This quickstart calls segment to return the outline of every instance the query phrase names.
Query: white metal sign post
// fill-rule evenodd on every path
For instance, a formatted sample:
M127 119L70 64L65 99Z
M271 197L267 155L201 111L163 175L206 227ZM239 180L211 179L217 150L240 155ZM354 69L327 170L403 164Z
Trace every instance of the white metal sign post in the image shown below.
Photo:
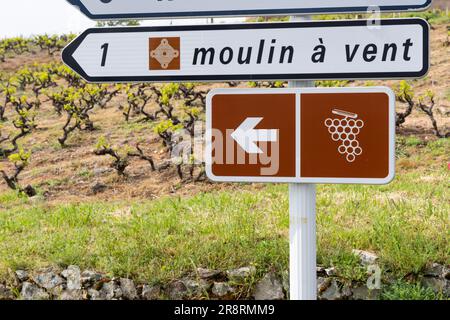
M119 19L168 18L204 17L225 16L287 15L304 14L324 14L352 12L364 13L375 6L381 11L413 11L422 10L430 6L432 0L329 0L325 1L309 0L230 0L223 1L219 0L102 0L67 0L73 5L79 7L82 12L89 17L96 20Z
M63 61L86 80L94 82L154 82L175 81L284 80L350 79L422 78L429 70L429 25L424 19L390 19L381 21L377 28L369 28L370 22L365 20L333 21L220 25L123 28L104 28L88 29L63 50Z
M316 269L317 263L317 256L316 209L316 184L289 184L289 191L290 232L290 300L317 300L317 273Z
M316 184L306 184L290 183L289 189L290 239L290 300L317 300L317 244L316 221ZM292 88L309 87L314 87L314 81L291 81L288 86ZM293 22L310 20L310 16L292 16L290 20Z

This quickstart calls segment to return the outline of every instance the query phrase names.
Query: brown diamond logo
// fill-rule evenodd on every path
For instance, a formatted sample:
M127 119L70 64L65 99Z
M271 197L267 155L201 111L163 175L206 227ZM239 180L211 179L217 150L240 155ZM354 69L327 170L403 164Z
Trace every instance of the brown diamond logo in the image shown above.
M149 52L150 50L149 66L150 70L180 70L180 37L169 37L165 38L149 38Z

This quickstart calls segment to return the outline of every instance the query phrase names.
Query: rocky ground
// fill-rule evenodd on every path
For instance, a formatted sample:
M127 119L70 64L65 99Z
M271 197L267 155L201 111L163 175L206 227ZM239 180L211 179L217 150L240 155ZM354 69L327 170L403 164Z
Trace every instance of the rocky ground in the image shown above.
M27 300L147 300L170 299L174 300L207 298L224 300L231 299L280 300L287 299L289 290L289 273L278 274L274 272L267 273L259 280L255 282L256 272L256 267L243 267L238 269L224 271L199 268L192 274L164 285L137 284L132 279L122 278L110 278L104 274L89 270L82 270L77 266L69 266L63 270L57 270L50 268L34 272L29 272L25 270L15 270L14 279L11 284L0 284L0 300L12 300L16 299ZM382 294L382 286L378 289L373 289L372 285L376 285L376 281L365 283L349 282L339 276L339 272L335 267L317 267L317 277L319 300L371 300L380 299ZM420 277L421 284L436 293L450 298L450 266L445 266L435 263L428 266ZM355 250L354 254L358 256L362 265L371 266L371 270L376 270L378 257L374 254L366 251ZM236 297L237 292L242 292L238 289L246 283L253 283L249 292L249 296Z

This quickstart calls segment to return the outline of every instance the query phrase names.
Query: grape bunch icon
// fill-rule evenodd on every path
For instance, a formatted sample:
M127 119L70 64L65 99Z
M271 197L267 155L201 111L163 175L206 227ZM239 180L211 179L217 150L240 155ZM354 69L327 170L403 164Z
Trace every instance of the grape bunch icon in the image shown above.
M338 117L325 119L324 125L327 127L333 141L340 142L338 149L339 154L345 156L347 161L351 163L355 161L357 157L363 153L363 150L357 138L365 124L363 120L358 119L358 114L333 108L332 113Z

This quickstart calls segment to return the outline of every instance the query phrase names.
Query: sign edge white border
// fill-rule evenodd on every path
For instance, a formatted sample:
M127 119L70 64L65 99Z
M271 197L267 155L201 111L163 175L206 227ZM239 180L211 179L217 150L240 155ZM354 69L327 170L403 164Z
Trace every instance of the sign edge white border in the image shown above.
M396 128L395 121L396 117L395 108L395 94L389 87L383 86L377 86L375 87L360 87L338 88L295 88L273 89L247 89L249 88L235 89L221 88L212 90L207 94L206 117L205 148L205 171L209 179L215 182L254 183L300 183L305 184L309 183L324 184L356 184L379 185L387 185L395 179L395 173L396 159L395 155L396 145ZM285 177L230 177L216 176L212 171L212 148L211 143L212 137L211 133L212 123L212 100L215 95L220 94L270 94L309 93L307 92L326 93L341 93L345 92L374 93L384 93L388 95L389 99L389 164L388 175L384 178L307 178ZM297 149L300 143L296 143Z

